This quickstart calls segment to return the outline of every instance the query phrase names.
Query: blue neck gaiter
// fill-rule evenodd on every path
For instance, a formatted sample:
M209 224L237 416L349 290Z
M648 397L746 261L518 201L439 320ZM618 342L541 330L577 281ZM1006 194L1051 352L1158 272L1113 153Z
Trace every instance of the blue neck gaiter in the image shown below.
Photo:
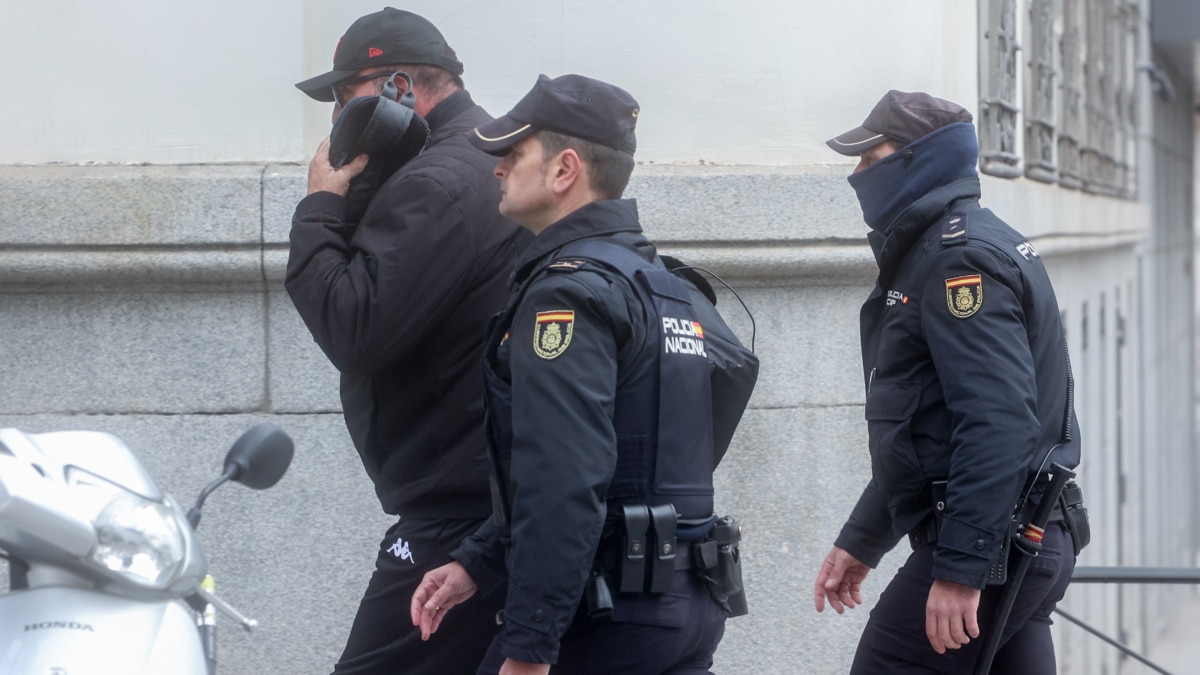
M901 214L924 195L958 180L978 176L975 167L979 151L975 128L971 123L961 122L945 126L913 142L863 171L848 177L848 181L857 194L866 224L878 233L886 235Z

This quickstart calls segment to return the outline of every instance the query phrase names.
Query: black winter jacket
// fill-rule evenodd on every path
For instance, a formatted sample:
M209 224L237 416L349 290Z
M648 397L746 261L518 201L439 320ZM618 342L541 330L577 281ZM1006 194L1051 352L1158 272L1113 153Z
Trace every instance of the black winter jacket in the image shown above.
M620 409L633 390L658 389L659 323L655 309L644 304L628 280L593 263L556 262L559 250L579 239L597 237L621 243L651 261L656 249L643 237L633 200L607 200L590 203L545 229L522 254L513 281L519 300L497 319L485 355L491 405L509 389L508 410L489 409L489 415L505 415L508 419L493 421L493 451L504 494L511 499L511 520L504 529L490 521L452 553L482 589L491 589L508 576L505 622L500 633L500 652L507 657L539 663L555 663L560 639L577 613L600 541L608 509L606 498L621 456L628 462L629 441L617 432ZM658 596L613 593L612 621L677 627L687 620L686 605ZM562 326L562 341L547 340L544 327L553 321Z
M341 374L341 398L348 429L385 512L410 517L485 518L490 512L488 469L479 363L487 320L505 304L507 278L517 251L530 234L498 213L499 184L493 173L496 160L469 145L465 134L492 118L462 90L439 103L427 117L432 136L424 152L386 180L358 223L344 222L345 199L329 192L313 193L298 204L293 221L285 287L314 338Z
M948 479L945 515L934 555L933 577L982 589L1023 488L1054 461L1073 468L1080 459L1079 435L1069 412L1069 365L1056 297L1036 248L979 203L979 183L972 166L977 155L973 126L962 122L933 133L851 179L852 183L886 178L886 204L863 204L880 270L877 285L861 309L860 321L872 478L835 543L871 567L932 511L931 482Z

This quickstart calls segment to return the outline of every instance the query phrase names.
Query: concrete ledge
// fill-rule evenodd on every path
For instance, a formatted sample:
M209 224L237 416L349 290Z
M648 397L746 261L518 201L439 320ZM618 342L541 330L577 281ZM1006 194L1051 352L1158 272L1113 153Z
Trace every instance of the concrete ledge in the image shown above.
M1121 241L1126 235L1141 239L1148 236L1148 224L1152 222L1150 203L1102 196L1029 180L1012 180L983 176L981 180L982 194L981 205L995 210L999 216L1034 242L1047 238L1061 239L1066 244L1074 238L1086 239L1114 237Z
M0 167L0 290L11 292L102 290L131 287L222 289L283 281L292 209L304 193L307 167L296 165L265 166ZM648 235L667 253L742 284L791 285L870 283L875 271L854 193L844 183L845 166L774 167L672 166L640 165L627 193L637 199ZM1144 205L1045 188L1033 198L1056 216L1027 232L1045 257L1132 247L1145 238L1144 230L1128 229L1130 223L1146 222ZM1021 229L1028 205L1004 198L1012 188L1004 182L988 181L986 187L1005 201L1004 216Z
M845 183L845 167L807 166L802 167L639 165L635 170L625 196L637 199L643 224L652 238L661 242L778 242L833 238L866 239L855 195ZM294 206L305 194L307 167L291 165L271 165L263 173L264 232L268 241L286 241Z
M243 247L239 250L221 249L175 249L171 250L105 249L0 249L0 290L7 292L50 291L61 290L100 292L126 286L153 286L160 289L243 287L263 282L263 252L257 247Z
M1132 248L1145 240L1147 232L1140 230L1132 230L1086 236L1067 236L1057 235L1038 237L1030 237L1030 241L1036 246L1038 252L1042 257L1049 258L1081 254L1097 254Z
M0 167L0 245L34 245L51 246L247 244L261 242L263 166L206 165L202 166Z
M154 286L161 290L191 288L210 290L260 285L265 280L278 287L285 277L288 252L285 244L268 243L260 247L184 248L161 250L119 248L89 249L0 247L0 289L6 292L40 292L60 290L99 292L124 287ZM714 272L731 282L773 285L839 285L847 283L869 283L875 275L875 261L868 246L861 242L845 240L790 242L743 241L704 245L660 240L660 252ZM1141 232L1133 231L1102 235L1032 238L1040 254L1046 258L1097 253L1133 247L1145 239Z
M811 244L771 243L758 241L743 243L727 242L711 245L691 245L659 241L659 250L663 254L674 256L691 265L710 270L730 282L737 280L739 285L747 284L776 286L801 284L808 285L841 285L847 283L868 283L873 280L876 268L869 246L852 242L819 242ZM287 250L274 247L264 252L265 276L269 281L282 283L286 272Z
M866 231L856 197L845 181L846 168L820 165L799 167L638 165L625 196L637 199L644 226L651 238L663 243L672 242L790 242L834 239L865 240Z

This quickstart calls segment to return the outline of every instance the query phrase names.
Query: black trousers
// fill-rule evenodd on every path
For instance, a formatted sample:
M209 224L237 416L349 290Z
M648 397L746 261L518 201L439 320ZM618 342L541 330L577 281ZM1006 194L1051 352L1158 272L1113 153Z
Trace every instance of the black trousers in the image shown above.
M634 595L614 594L614 608L612 619L590 619L580 610L561 640L558 661L551 669L550 675L710 675L714 653L724 633L726 615L724 609L712 599L704 583L689 570L675 572L671 591L660 595L638 594ZM478 671L478 675L497 675L505 660L497 636Z
M961 648L939 655L932 648L925 633L925 607L932 580L932 557L935 546L931 544L916 549L879 598L860 640L851 671L853 675L881 674L922 675L935 673L972 674L1004 587L988 587L982 592L978 617L981 634ZM1056 661L1050 630L1051 612L1064 595L1075 567L1075 559L1069 534L1059 522L1047 527L1041 552L1032 562L1003 631L1002 639L990 672L995 675L1055 675ZM1016 567L1018 552L1012 551L1010 561L1010 571Z
M442 520L402 519L389 529L381 544L374 572L362 599L343 653L334 670L334 675L380 675L409 674L454 675L474 673L498 628L495 617L504 604L504 587L488 595L478 594L449 613L439 629L427 642L421 641L419 628L412 626L409 609L412 595L426 572L451 561L449 555L465 537L473 533L483 520Z

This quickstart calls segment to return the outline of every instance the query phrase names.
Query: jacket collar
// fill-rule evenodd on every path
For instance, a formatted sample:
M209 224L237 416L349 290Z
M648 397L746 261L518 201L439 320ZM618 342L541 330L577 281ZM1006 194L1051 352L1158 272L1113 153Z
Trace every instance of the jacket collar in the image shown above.
M510 285L523 281L537 267L537 263L550 256L569 243L585 238L610 235L621 232L641 233L636 204L636 200L630 199L592 201L547 227L526 246L519 258L510 281Z
M431 131L435 133L449 121L457 117L465 110L475 105L468 91L464 89L458 91L439 102L429 113L426 117L426 121L430 127Z
M875 254L882 278L889 278L894 268L927 229L964 202L977 202L980 196L980 185L978 177L968 177L933 190L917 200L897 216L885 234L873 229L868 235L868 240Z

